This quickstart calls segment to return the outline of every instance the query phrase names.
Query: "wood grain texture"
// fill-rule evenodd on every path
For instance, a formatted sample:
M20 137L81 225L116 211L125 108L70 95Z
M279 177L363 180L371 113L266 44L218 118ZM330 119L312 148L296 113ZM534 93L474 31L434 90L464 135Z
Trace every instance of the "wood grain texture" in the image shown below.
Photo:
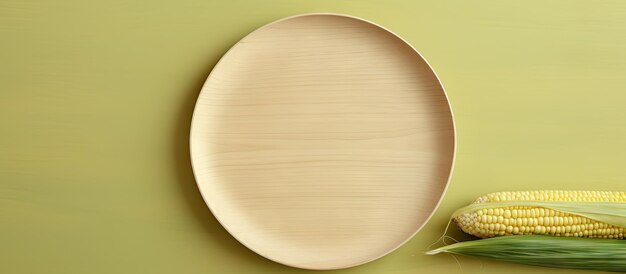
M448 102L442 87L431 68L413 48L394 34L376 25L356 18L327 14L315 14L288 18L268 25L245 37L224 56L209 76L197 101L191 131L191 152L194 171L201 193L215 216L232 235L249 248L270 259L291 266L314 269L337 269L362 264L387 254L412 237L430 217L445 192L454 156L454 125Z

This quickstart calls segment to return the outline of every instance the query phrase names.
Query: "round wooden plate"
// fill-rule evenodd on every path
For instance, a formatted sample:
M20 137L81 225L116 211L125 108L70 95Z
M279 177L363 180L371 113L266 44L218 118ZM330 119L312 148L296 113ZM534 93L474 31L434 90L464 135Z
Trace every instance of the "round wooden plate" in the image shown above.
M289 266L311 269L338 269L366 263L393 251L413 236L430 218L445 192L454 159L455 139L452 114L442 86L426 61L405 41L382 27L355 17L330 14L306 14L273 22L249 34L229 50L210 74L198 98L191 128L191 155L195 176L201 193L212 212L223 226L241 243L264 257Z

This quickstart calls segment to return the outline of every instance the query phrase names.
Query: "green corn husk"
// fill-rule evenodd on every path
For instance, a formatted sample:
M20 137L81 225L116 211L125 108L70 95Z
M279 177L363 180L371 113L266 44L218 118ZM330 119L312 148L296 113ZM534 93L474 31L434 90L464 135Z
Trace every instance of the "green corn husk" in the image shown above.
M446 253L482 257L509 262L540 266L577 269L609 271L614 272L626 272L626 240L594 239L585 239L569 237L542 236L536 235L515 235L513 236L505 236L486 239L462 242L438 248L427 252L427 255Z

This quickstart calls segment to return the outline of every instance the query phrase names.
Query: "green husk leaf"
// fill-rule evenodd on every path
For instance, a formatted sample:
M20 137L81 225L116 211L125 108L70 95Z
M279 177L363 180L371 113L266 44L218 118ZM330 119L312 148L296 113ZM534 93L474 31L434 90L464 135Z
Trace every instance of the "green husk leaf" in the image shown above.
M626 203L614 202L581 202L559 201L508 201L506 202L497 202L475 203L462 208L453 213L452 218L456 217L465 213L470 213L480 209L499 207L516 206L534 206L548 208L559 211L585 217L602 222L613 225L626 228Z
M482 257L509 262L550 267L593 270L620 272L626 272L626 240L599 239L529 235L517 235L513 236L505 236L479 240L463 242L441 247L427 252L427 256L443 253L448 253Z

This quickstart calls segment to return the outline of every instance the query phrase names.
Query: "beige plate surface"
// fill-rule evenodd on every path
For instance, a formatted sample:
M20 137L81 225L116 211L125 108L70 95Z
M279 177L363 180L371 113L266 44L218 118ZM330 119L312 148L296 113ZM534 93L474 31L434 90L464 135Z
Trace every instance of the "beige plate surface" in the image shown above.
M348 16L328 14L309 14L283 19L260 28L238 42L220 61L208 78L197 101L191 129L191 154L195 176L204 199L218 220L237 240L264 257L290 266L313 269L333 269L353 266L368 262L391 252L412 237L431 216L445 191L453 163L455 142L453 119L445 93L432 69L412 47L388 30L369 22Z

